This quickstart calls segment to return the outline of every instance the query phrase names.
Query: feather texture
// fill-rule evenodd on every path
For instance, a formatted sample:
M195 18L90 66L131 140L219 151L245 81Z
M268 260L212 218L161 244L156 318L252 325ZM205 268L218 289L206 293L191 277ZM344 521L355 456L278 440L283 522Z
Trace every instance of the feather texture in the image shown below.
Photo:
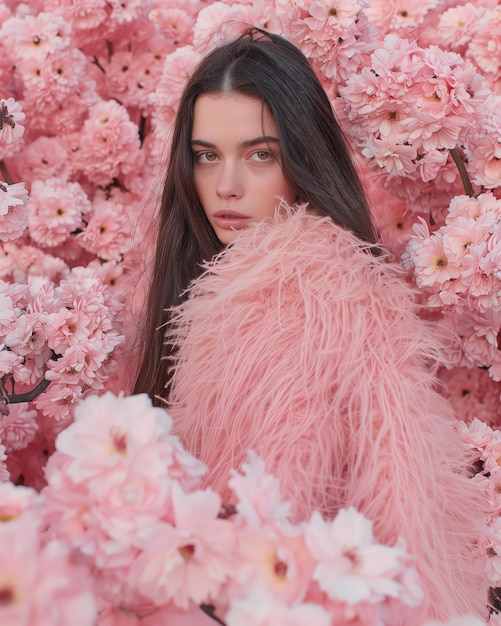
M265 459L267 469L280 479L284 495L291 500L296 520L308 518L313 508L332 518L340 506L352 505L373 520L376 538L391 545L402 535L424 582L426 601L414 616L416 625L431 617L445 619L467 611L485 617L487 586L473 548L481 533L481 495L466 475L467 455L455 431L451 408L437 391L434 372L441 349L433 326L418 317L414 289L404 281L402 269L382 258L373 256L355 236L303 207L290 214L260 223L241 233L235 242L207 266L203 276L192 284L188 301L176 308L170 336L179 348L173 379L170 411L182 443L209 466L207 483L227 497L225 490L230 468L241 466L250 448Z

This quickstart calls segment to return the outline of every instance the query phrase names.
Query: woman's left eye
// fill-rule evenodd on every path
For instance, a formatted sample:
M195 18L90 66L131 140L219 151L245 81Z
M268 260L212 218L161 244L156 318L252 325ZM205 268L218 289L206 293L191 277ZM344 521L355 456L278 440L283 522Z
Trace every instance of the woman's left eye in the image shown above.
M259 150L255 152L254 152L252 156L254 160L261 161L266 161L271 159L272 155L270 151L266 150Z

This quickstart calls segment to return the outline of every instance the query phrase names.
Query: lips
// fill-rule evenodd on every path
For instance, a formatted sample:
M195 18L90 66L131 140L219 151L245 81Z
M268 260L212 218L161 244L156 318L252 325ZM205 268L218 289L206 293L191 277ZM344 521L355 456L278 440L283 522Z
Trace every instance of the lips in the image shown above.
M238 230L244 228L248 225L251 218L244 215L236 211L228 209L224 209L217 212L213 215L213 219L217 227L226 230Z

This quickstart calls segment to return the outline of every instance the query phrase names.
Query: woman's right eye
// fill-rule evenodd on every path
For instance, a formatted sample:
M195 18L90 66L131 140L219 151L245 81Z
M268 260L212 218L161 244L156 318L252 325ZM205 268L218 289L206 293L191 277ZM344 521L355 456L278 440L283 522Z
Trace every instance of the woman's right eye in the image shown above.
M203 163L211 163L217 160L217 155L213 152L205 151L207 152L201 152L196 154L196 158L198 162Z

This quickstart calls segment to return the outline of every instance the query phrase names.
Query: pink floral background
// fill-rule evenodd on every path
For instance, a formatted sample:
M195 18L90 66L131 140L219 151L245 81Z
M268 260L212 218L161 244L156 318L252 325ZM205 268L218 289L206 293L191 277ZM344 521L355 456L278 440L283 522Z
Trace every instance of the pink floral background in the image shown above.
M170 418L144 398L119 395L127 386L123 372L149 263L145 248L168 154L169 134L179 95L194 66L214 42L236 34L245 22L286 35L304 51L322 81L352 147L383 240L419 288L424 314L434 318L450 336L450 358L439 370L446 393L457 412L466 445L477 451L483 470L476 475L489 495L488 519L492 540L483 548L490 584L501 587L501 433L501 155L501 8L497 0L270 0L231 2L192 0L0 0L0 622L4 625L120 625L180 623L195 604L218 604L228 626L287 624L376 623L391 613L400 618L420 600L420 586L405 550L377 545L369 521L350 508L328 523L317 514L300 526L291 525L277 484L254 455L229 481L240 502L235 514L222 515L218 495L198 487L204 468L169 434ZM363 554L368 570L355 573L346 550ZM479 620L464 618L450 626L477 626Z

